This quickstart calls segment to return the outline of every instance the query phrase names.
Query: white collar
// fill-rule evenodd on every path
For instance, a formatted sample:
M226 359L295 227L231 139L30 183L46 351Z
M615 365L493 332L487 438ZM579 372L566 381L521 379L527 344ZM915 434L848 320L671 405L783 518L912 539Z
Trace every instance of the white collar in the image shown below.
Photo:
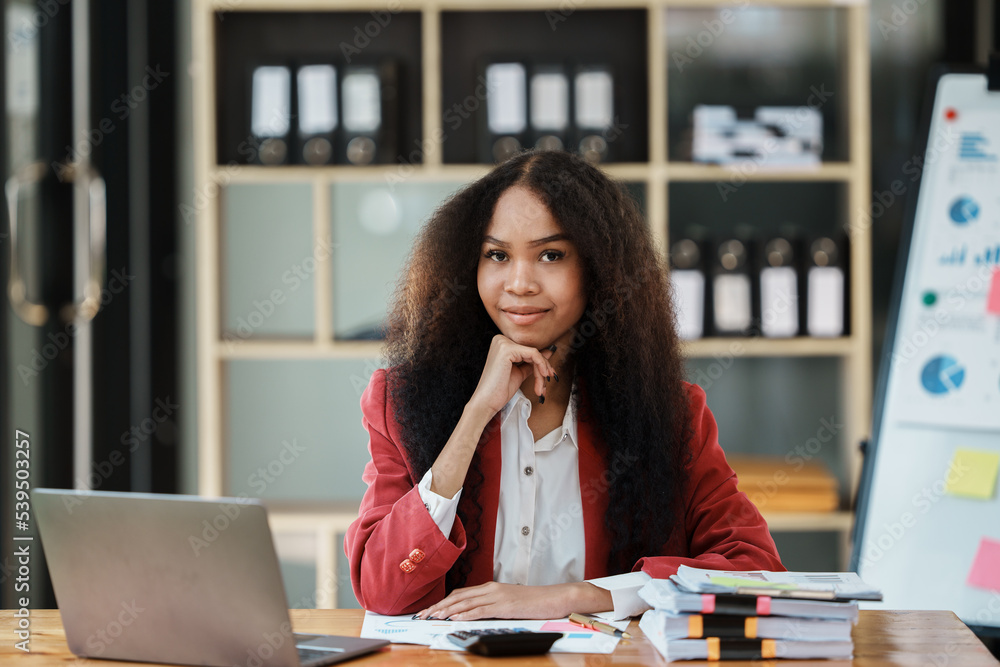
M573 446L577 447L577 426L575 402L573 396L576 387L574 383L558 437L550 440L546 435L536 443L536 451L548 451L564 439L568 439ZM501 411L501 429L509 417L515 413L515 408L521 406L519 412L520 418L526 423L532 407L531 401L524 395L519 387L515 393ZM537 444L542 444L541 448Z

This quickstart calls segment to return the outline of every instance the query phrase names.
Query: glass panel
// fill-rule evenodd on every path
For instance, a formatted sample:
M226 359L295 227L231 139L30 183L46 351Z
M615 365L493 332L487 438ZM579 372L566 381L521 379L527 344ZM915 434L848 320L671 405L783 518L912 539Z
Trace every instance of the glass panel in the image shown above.
M228 443L228 470L227 493L272 499L359 502L366 487L360 477L369 458L367 434L361 424L360 397L378 364L374 359L345 360L276 360L272 361L238 360L227 363L225 384Z
M341 339L369 339L382 338L378 331L385 321L388 304L411 248L413 237L441 202L461 187L463 183L423 183L386 185L349 183L332 185L333 293L333 327L335 337Z
M221 245L223 258L222 280L223 338L234 343L251 338L282 337L312 337L314 333L314 280L316 256L328 252L313 243L312 190L309 184L246 184L226 187Z
M294 609L307 609L316 608L316 568L317 538L315 533L274 533L275 549L277 553L289 608Z

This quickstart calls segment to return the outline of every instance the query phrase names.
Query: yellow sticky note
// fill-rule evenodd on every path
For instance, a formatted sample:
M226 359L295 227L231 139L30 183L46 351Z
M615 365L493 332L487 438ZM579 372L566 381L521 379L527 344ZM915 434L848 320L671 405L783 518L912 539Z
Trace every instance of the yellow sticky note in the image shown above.
M966 449L957 449L947 472L946 483L946 492L953 495L979 499L989 499L993 497L997 477L1000 466L1000 453Z

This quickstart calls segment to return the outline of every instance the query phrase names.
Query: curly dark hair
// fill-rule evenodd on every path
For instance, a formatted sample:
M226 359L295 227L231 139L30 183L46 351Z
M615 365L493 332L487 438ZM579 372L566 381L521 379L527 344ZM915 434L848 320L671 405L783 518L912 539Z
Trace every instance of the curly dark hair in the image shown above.
M389 386L415 482L430 468L454 429L481 376L492 339L499 332L478 295L477 271L483 240L498 199L509 188L519 184L539 196L583 258L587 308L574 330L571 344L578 386L571 400L583 400L606 447L606 464L628 462L608 480L608 506L604 522L613 538L607 567L610 573L628 572L639 557L659 554L663 545L682 536L671 534L683 510L687 443L691 435L689 403L682 383L684 373L672 311L665 262L656 249L647 223L625 188L582 159L563 151L526 151L505 162L443 202L423 228L414 245L388 320L387 351ZM483 478L477 453L473 458L458 511L467 533L467 551L448 575L447 589L463 586L469 570L468 557L476 548L493 548L477 542L482 510L478 497Z

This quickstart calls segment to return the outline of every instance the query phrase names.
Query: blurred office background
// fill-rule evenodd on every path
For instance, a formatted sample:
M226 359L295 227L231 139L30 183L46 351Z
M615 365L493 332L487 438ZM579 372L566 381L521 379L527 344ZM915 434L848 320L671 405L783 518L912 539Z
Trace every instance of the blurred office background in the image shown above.
M62 3L5 1L4 176L19 183L16 245L9 218L0 237L0 275L23 277L25 301L2 309L2 516L14 516L12 433L30 433L32 486L259 496L271 505L291 606L356 606L341 551L344 522L365 491L360 475L368 456L358 401L378 358L377 330L414 233L442 199L483 170L473 122L463 123L435 149L438 168L423 169L423 157L387 160L403 167L364 174L364 167L261 166L259 136L251 152L241 150L254 135L247 91L252 69L286 48L343 58L343 44L393 56L399 155L409 155L427 125L421 85L431 76L444 110L474 94L476 45L530 18L537 41L488 46L505 57L538 43L547 57L592 59L589 37L618 54L622 106L637 119L616 146L621 175L653 221L669 219L671 237L683 233L685 220L720 229L740 223L776 228L780 221L831 234L852 215L848 191L858 167L851 165L851 40L863 40L870 50L870 111L861 127L871 124L869 200L907 177L921 132L919 123L930 67L940 62L968 65L985 62L994 16L989 2L871 0L861 34L837 3L805 2L801 8L753 3L683 69L673 56L721 17L724 8L610 9L598 21L585 3L546 17L546 9L498 17L475 11L445 12L435 31L420 25L420 2L376 10L390 21L365 35L355 31L376 19L368 12L254 12L240 3L216 2L209 22L204 3L115 0ZM901 196L872 220L870 280L860 286L872 303L844 340L805 354L776 345L748 353L706 345L689 362L691 378L705 385L726 453L783 456L815 438L825 419L847 420L852 389L871 395L885 329L905 206ZM642 165L684 161L691 111L696 104L802 104L811 87L827 83L834 95L824 119L825 161L848 165L825 180L747 183L723 207L713 179L684 178L661 191ZM773 521L776 540L788 569L844 570L860 429L842 429L811 454L837 482L836 508L812 523ZM647 51L659 45L666 103L664 132L649 133L648 124ZM106 191L106 245L86 241L102 234L94 222ZM0 576L3 606L10 606L13 582L5 565ZM104 267L104 282L91 287L88 266ZM17 527L0 518L5 545ZM440 49L427 50L421 39L439 37ZM91 168L65 167L85 157ZM628 76L633 58L642 75ZM212 281L198 274L210 265Z

